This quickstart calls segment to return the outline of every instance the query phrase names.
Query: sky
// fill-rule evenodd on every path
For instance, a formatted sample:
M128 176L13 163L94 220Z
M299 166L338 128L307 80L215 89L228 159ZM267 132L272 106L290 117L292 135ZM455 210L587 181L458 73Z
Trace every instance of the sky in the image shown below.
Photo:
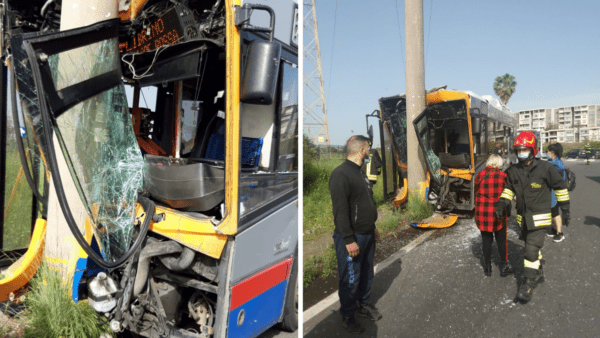
M600 103L600 1L592 0L557 1L553 0L458 1L424 0L425 88L447 85L451 89L471 91L479 95L494 95L493 84L496 77L508 73L514 76L517 83L516 90L507 105L513 112L530 109ZM332 145L342 145L352 134L366 134L365 116L378 108L378 98L405 93L404 42L404 0L315 0L330 140ZM304 102L314 100L310 91L304 88ZM304 74L312 69L305 61ZM377 127L374 146L379 145ZM305 29L304 40L309 39Z

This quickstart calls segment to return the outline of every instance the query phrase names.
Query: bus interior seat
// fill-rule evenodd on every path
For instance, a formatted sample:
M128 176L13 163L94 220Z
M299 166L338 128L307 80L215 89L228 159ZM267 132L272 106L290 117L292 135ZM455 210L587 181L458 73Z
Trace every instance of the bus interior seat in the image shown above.
M260 159L263 142L263 138L256 138L242 137L241 144L241 150L242 152L241 157L242 169L249 169L252 171L258 167ZM225 140L224 135L225 126L222 119L220 119L220 125L216 132L209 137L204 158L214 160L221 161L225 161ZM214 125L219 125L218 123Z
M466 153L461 153L452 155L452 154L442 152L438 154L441 165L446 167L451 168L461 169L468 168L470 164L470 155Z
M470 154L470 149L469 144L455 144L454 149L455 150L451 152L454 154L462 154L460 153Z

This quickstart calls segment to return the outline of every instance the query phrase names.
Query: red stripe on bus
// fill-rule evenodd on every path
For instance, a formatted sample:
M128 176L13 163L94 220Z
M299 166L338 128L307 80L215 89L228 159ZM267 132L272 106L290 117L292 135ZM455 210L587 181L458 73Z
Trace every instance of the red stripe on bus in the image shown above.
M231 295L230 312L250 300L285 280L289 277L293 259L289 258L250 277L232 287Z

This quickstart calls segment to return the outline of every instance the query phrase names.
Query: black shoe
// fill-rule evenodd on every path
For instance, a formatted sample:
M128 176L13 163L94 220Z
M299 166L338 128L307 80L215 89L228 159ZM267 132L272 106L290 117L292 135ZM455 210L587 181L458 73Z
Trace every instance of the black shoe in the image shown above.
M564 236L562 232L560 233L558 233L554 236L553 241L558 243L559 242L563 241L565 237Z
M540 271L536 277L531 279L526 277L524 278L523 282L519 288L516 298L520 300L524 303L526 303L532 299L532 293L534 288L538 285L543 282L543 272Z
M491 261L484 260L484 272L485 276L490 277L491 277L492 273L492 266Z
M370 304L363 304L359 306L358 315L362 316L374 321L376 321L382 318L382 316L374 306Z
M360 325L355 319L354 316L348 316L350 317L342 316L342 324L345 330L350 333L363 333L365 332L365 328Z
M546 233L548 237L553 237L557 235L557 230L554 228L552 228Z
M514 273L514 270L508 261L504 262L501 262L500 267L500 273L501 277L505 277L509 275Z

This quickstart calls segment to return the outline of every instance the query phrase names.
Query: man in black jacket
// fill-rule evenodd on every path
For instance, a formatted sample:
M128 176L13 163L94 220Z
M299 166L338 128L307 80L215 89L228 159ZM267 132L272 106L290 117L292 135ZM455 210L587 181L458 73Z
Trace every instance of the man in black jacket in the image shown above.
M528 131L523 131L515 139L513 146L518 158L519 163L507 169L507 182L498 202L495 214L497 218L503 218L506 206L510 206L510 201L516 197L517 221L521 229L525 241L524 264L524 279L518 290L516 298L522 302L528 302L532 297L532 291L544 279L542 261L541 249L544 243L546 229L552 226L551 207L552 189L554 189L558 205L562 211L562 222L567 227L570 219L570 205L567 184L552 164L535 158L537 154L536 139L535 135Z
M347 159L333 171L330 177L329 185L333 208L335 229L333 235L340 279L339 286L340 308L343 324L347 331L360 333L365 331L354 318L355 312L372 320L378 320L382 317L375 307L369 303L371 283L374 275L374 269L373 262L375 250L375 241L379 238L379 233L375 227L375 222L377 218L377 208L373 199L373 193L369 181L361 170L361 166L369 159L369 140L362 136L353 136L347 142Z

